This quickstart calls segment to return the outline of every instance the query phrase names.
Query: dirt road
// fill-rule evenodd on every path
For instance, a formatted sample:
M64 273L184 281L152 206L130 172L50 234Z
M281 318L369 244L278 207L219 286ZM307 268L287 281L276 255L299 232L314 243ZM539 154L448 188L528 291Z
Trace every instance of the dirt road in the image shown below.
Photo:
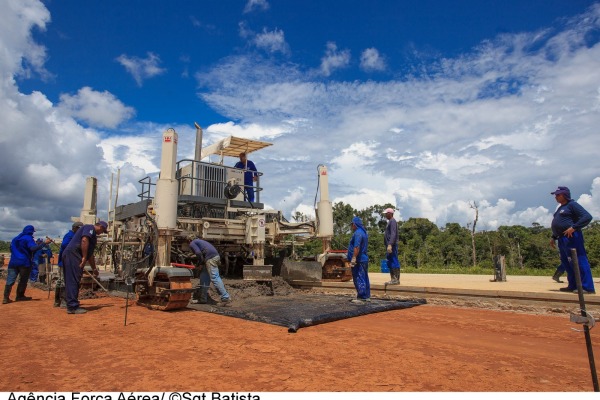
M46 293L37 289L28 289L33 301L0 305L1 358L0 391L193 391L576 391L592 391L592 386L583 333L572 331L568 317L519 314L513 312L441 307L429 305L359 317L302 329L297 333L288 333L286 328L191 310L160 312L137 306L129 307L128 325L124 326L125 299L106 297L84 300L81 305L91 311L84 315L67 315L65 310L54 308ZM591 331L596 355L600 355L600 338L597 329Z

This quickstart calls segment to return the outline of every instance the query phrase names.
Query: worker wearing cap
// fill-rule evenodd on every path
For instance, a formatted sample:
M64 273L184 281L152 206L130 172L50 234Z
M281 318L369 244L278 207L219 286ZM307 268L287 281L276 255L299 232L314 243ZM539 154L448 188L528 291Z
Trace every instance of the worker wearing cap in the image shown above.
M47 244L51 242L49 238L36 245L33 235L35 228L31 225L27 225L20 234L15 237L11 242L10 248L11 252L11 257L8 266L8 271L2 304L6 304L11 302L9 297L13 286L19 275L19 282L17 286L16 301L20 301L31 300L32 298L24 295L27 287L27 282L29 278L32 265L33 254Z
M348 246L347 259L350 260L350 265L352 268L353 283L357 292L357 298L350 301L356 304L363 304L370 301L370 283L368 275L368 257L367 253L368 245L368 236L360 217L356 216L352 220L352 229L354 232L351 238Z
M385 229L384 240L384 244L386 247L386 257L391 277L390 281L385 283L391 285L398 285L400 276L400 263L398 259L398 233L397 222L393 217L394 211L392 208L388 208L384 211L384 215L388 222Z
M66 308L66 303L64 287L64 271L62 258L64 251L72 239L75 233L83 226L83 222L76 222L72 224L72 229L67 232L64 236L60 247L58 259L59 275L55 288L55 297L54 306L59 307Z
M208 300L208 291L211 281L219 295L222 303L228 303L230 300L230 296L225 287L220 276L219 271L220 255L214 246L208 242L191 236L189 245L191 249L198 258L198 264L202 266L199 278L200 282L200 296L199 303L206 304Z
M585 292L589 294L595 294L595 290L590 266L584 246L584 239L581 229L588 225L592 221L592 216L580 205L571 198L569 187L559 186L555 191L551 192L560 205L555 212L551 225L552 233L552 238L549 244L555 249L555 241L558 242L558 246L561 262L567 273L568 286L558 290L565 292L572 292L577 290L575 272L570 261L571 257L571 249L576 249L581 278L582 287Z
M257 170L255 165L252 161L248 160L245 151L239 154L240 161L235 164L234 168L242 169L245 170L244 175L244 187L246 194L247 200L250 202L254 202L254 193L253 182L257 180Z
M79 228L63 252L62 258L65 277L67 309L67 314L82 314L88 311L80 307L78 298L80 282L84 271L85 265L89 262L94 275L98 276L98 270L95 264L94 252L97 241L97 234L107 233L108 225L105 221L100 221L93 225L84 225Z

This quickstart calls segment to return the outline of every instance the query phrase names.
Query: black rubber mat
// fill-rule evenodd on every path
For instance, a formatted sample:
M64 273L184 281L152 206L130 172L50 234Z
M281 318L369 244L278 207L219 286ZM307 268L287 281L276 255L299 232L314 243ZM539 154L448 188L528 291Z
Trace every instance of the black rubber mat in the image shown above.
M343 296L319 294L297 294L288 296L263 296L246 298L238 300L226 305L210 304L191 304L187 307L199 311L210 312L233 317L287 327L289 332L293 333L301 328L374 313L408 308L427 303L424 299L420 299L408 301L374 299L370 302L358 305L350 302L349 296Z

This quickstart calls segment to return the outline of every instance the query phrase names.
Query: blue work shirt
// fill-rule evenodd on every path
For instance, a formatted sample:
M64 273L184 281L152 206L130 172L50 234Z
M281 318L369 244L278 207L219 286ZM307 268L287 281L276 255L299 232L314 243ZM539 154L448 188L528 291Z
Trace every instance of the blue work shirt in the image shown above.
M71 230L69 230L64 236L60 247L59 254L58 258L59 258L58 262L58 266L61 267L63 266L62 259L62 255L64 251L72 239L75 233Z
M576 230L579 231L590 223L592 219L592 217L583 207L573 200L569 200L565 205L561 205L555 212L551 225L552 232L554 240L564 235L564 231L571 227Z
M364 262L368 262L368 257L367 253L368 247L368 237L366 233L363 229L359 228L354 231L348 246L348 250L347 257L350 261L353 257L355 247L359 249L356 261L360 263Z
M244 185L247 186L252 186L253 184L253 178L256 174L257 170L254 163L252 161L248 160L247 160L245 166L243 162L239 161L234 165L234 168L248 170L244 172Z
M397 244L398 240L398 236L397 223L395 219L391 218L386 226L384 237L384 244L385 246L389 245L393 246Z
M48 262L51 263L52 253L52 252L48 246L44 244L42 248L36 251L34 255L34 262L38 264L38 265L46 263L45 262L43 255L45 254L47 257Z
M208 242L200 239L194 239L189 245L191 249L194 253L205 261L215 257L220 255L219 254L215 247Z
M33 238L33 234L35 230L33 226L27 225L20 234L15 237L11 242L10 248L11 252L11 257L7 268L32 267L34 253L38 250L43 247L43 243L36 245L35 241Z
M88 253L85 258L89 260L93 255L97 241L97 237L94 225L84 225L78 229L64 250L64 254L70 253L76 255L79 259L83 258L81 247L82 237L88 237L89 241Z

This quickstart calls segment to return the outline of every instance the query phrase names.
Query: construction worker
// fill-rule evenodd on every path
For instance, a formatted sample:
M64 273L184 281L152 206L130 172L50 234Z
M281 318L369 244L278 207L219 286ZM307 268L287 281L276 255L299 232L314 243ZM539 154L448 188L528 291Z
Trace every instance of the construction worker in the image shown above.
M368 275L368 257L367 253L368 245L368 235L359 216L355 216L352 221L352 229L354 232L350 240L348 247L347 259L351 260L350 265L352 268L352 273L354 285L357 292L357 298L350 301L356 304L363 304L370 301L370 283Z
M190 236L190 248L198 258L197 265L202 265L200 275L200 296L199 303L206 304L208 300L208 291L211 281L219 295L222 303L226 303L230 302L230 297L223 283L219 273L220 256L217 250L209 242Z
M105 221L100 221L93 225L84 225L78 229L64 251L62 257L64 272L65 276L67 309L67 314L84 314L88 310L81 308L78 298L80 283L86 263L89 263L95 276L100 275L95 263L94 252L97 241L97 234L107 233L108 225Z
M400 264L398 258L398 235L397 222L393 217L394 211L392 208L388 208L384 211L384 215L388 222L386 226L384 237L384 244L386 247L386 257L391 277L390 281L385 283L391 285L398 285L400 276Z
M554 213L551 225L552 233L552 237L550 244L552 248L556 248L555 241L558 242L558 246L561 262L567 273L567 286L558 290L565 292L572 292L577 291L575 275L575 271L571 262L571 249L576 249L577 256L581 278L581 282L583 291L588 294L595 294L595 290L590 265L584 245L584 238L581 229L588 225L592 221L592 216L580 205L571 198L569 187L559 186L555 191L551 192L555 199L560 205Z
M31 300L31 297L25 296L25 292L32 267L33 254L51 241L48 237L45 242L43 240L39 245L34 241L33 236L35 229L32 225L27 225L20 234L13 239L10 246L11 252L11 256L8 267L8 272L2 304L6 304L11 302L10 297L11 289L19 275L19 281L17 288L16 301L22 301Z
M72 229L67 232L64 236L60 247L58 259L59 275L56 283L55 290L55 296L54 307L66 308L66 303L64 287L64 277L65 277L62 258L64 251L72 239L75 233L83 226L83 222L76 222L72 224Z
M40 277L40 265L42 265L44 269L41 275L45 277L45 272L46 262L51 262L52 252L48 245L44 244L41 238L36 239L36 244L43 244L43 247L38 250L34 253L31 272L29 278L31 282L37 282Z
M253 182L257 181L257 170L255 165L252 161L248 160L245 151L239 154L240 161L235 164L234 168L242 169L245 170L244 175L244 187L246 194L247 200L250 202L254 202L254 193Z

